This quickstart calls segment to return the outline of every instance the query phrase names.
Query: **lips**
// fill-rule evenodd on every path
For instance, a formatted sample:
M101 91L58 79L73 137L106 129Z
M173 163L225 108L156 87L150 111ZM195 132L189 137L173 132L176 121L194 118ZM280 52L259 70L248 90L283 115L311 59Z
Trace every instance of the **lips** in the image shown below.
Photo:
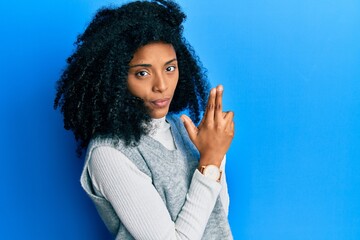
M150 102L156 107L159 108L163 108L168 106L170 102L170 98L165 98L161 99L158 99Z

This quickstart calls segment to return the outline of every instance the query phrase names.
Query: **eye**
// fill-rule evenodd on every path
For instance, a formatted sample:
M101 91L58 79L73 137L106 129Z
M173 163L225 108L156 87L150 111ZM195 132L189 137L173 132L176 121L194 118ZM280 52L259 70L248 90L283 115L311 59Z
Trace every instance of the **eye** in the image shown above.
M137 77L144 77L148 75L149 75L149 73L145 71L140 71L135 74Z
M176 67L174 66L170 66L166 68L166 71L171 72L175 71Z

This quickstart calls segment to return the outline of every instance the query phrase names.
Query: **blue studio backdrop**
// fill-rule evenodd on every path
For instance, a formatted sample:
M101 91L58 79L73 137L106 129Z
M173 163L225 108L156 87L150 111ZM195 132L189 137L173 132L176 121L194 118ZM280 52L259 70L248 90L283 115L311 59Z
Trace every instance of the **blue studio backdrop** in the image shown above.
M211 85L224 84L224 108L235 111L236 135L228 155L227 173L230 198L230 211L229 218L235 239L268 240L289 240L305 239L328 240L360 240L360 36L360 2L356 0L331 1L261 0L198 1L178 0L188 16L184 32L207 69ZM65 60L72 52L76 36L83 31L98 8L110 4L120 5L123 1L77 0L29 1L0 1L0 79L1 132L0 203L0 239L111 239L90 200L80 187L79 178L83 163L75 154L76 145L72 133L64 130L60 113L53 110L55 83L65 65Z

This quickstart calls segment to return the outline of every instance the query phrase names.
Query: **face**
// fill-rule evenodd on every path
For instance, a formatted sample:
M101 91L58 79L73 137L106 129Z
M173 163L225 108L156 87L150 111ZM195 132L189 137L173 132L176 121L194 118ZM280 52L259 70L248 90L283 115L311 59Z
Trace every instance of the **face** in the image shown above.
M152 118L162 118L168 113L170 104L176 88L179 76L179 72L177 63L175 50L171 44L169 44L158 42L150 43L139 48L135 53L129 65L128 80L128 89L133 95L142 99L147 107Z

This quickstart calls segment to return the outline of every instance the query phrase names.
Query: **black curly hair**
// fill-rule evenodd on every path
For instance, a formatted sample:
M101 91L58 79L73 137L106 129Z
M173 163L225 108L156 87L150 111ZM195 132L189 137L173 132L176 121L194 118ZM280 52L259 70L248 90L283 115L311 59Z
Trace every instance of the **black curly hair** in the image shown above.
M152 1L136 1L117 7L109 7L100 9L83 33L77 37L75 52L67 59L67 65L60 78L57 82L57 91L54 103L54 108L60 108L64 118L64 129L72 130L78 143L78 154L80 155L91 139L98 136L103 136L115 138L124 141L126 145L137 144L143 134L147 134L149 130L147 126L151 118L141 99L132 95L128 90L127 79L130 61L138 48L152 42L162 42L172 44L177 56L179 71L179 79L169 111L173 113L178 113L187 109L194 122L198 122L201 114L204 110L209 86L205 72L191 47L183 36L183 28L182 24L186 17L176 2L161 0Z

